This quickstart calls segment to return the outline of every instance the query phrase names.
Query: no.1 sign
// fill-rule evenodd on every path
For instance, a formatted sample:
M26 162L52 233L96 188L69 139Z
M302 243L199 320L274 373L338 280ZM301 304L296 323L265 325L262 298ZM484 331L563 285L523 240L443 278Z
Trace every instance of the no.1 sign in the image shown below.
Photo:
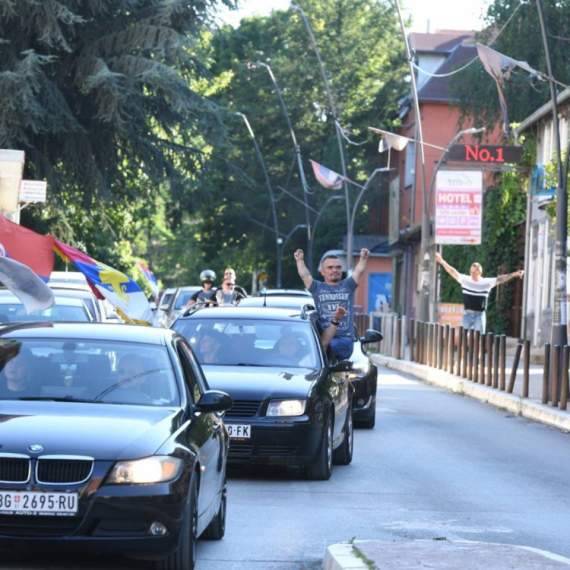
M436 178L435 203L436 233L436 244L450 244L479 245L481 241L481 235L483 196L483 171L438 171Z

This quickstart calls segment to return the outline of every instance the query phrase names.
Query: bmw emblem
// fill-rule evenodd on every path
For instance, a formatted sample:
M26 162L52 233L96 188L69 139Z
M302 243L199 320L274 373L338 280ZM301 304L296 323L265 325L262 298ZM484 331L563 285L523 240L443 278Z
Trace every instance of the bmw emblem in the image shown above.
M28 447L28 450L33 453L39 453L43 451L44 450L43 446L42 446L38 444L33 444Z

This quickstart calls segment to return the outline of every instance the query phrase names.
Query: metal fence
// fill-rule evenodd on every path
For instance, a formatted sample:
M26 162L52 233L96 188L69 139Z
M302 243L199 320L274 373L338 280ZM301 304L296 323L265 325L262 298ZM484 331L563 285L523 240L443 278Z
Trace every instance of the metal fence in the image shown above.
M485 334L460 327L424 322L388 313L374 313L370 315L360 315L357 325L360 334L364 334L365 328L374 328L382 333L383 339L377 348L378 352L387 356L398 359L406 359L410 361L456 375L469 381L502 391L513 393L522 354L522 398L529 398L530 341L517 340L510 373L508 379L506 372L506 334L496 335L491 332ZM567 410L570 346L552 346L548 342L544 348L544 367L542 385L542 403Z

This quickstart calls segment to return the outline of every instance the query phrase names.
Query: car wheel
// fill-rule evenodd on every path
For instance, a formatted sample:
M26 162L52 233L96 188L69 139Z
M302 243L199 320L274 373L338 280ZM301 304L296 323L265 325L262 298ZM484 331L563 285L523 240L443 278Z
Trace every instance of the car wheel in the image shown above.
M205 530L202 537L208 540L220 540L224 537L225 531L227 500L227 485L225 481L222 489L220 506L218 511Z
M333 430L332 415L329 413L327 417L322 444L321 445L321 450L317 460L314 464L307 467L306 471L308 479L315 480L328 480L331 476L332 472L333 442Z
M376 411L374 408L372 415L368 418L364 420L358 422L358 427L361 427L365 429L372 429L375 427Z
M338 448L334 450L333 457L334 463L338 465L348 465L352 462L354 437L352 407L350 407L347 414L344 430L344 438L342 443Z
M155 566L156 570L194 570L196 561L197 544L198 506L198 487L196 474L194 472L190 485L189 500L181 531L180 544L178 549L163 559L157 562Z

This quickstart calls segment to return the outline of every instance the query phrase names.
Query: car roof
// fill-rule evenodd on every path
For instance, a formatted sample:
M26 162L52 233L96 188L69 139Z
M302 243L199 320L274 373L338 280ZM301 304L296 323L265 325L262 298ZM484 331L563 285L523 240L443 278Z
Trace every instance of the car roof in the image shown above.
M49 284L50 287L55 295L58 295L64 297L72 297L85 299L86 298L96 298L92 290L88 288L76 288L75 286L67 287L68 286L61 287L57 284Z
M291 296L308 297L312 297L312 294L308 291L304 289L293 289L281 288L279 289L266 289L261 291L259 295L260 297L267 296Z
M54 281L48 281L47 285L52 289L57 289L69 291L81 291L94 293L87 282L82 283L73 281L74 282Z
M177 333L169 329L139 325L112 324L92 322L88 323L82 322L25 322L20 323L0 325L0 337L17 338L71 338L79 340L126 341L158 345L164 345Z
M202 289L202 286L198 285L193 285L191 286L182 286L178 288L180 292L181 291L200 290Z
M263 307L263 306L275 308L281 307L286 308L301 308L306 305L314 306L312 299L302 296L285 296L272 295L265 297L264 296L258 297L250 297L240 300L239 306L244 307Z
M301 308L297 309L293 308L257 307L241 307L239 306L217 307L210 308L202 307L197 308L187 315L178 318L183 321L191 318L210 319L244 319L271 320L304 321L308 322L308 318L303 318ZM314 311L306 311L307 315Z
M62 296L55 294L54 297L56 305L61 306L79 306L84 307L83 299L72 297L66 296ZM23 305L22 301L15 295L10 291L4 290L0 290L0 305L11 304L19 304Z
M75 283L79 284L83 283L87 283L87 279L83 273L76 271L53 271L50 275L49 282L60 282Z

